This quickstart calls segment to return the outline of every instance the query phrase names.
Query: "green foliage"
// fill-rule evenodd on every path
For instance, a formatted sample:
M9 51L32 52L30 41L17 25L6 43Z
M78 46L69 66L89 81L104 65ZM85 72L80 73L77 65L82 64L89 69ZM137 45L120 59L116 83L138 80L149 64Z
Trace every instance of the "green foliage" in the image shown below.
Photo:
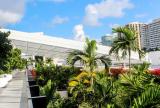
M78 68L74 68L69 66L60 66L56 65L56 67L54 64L50 63L50 65L46 64L42 62L36 62L36 70L38 78L39 79L43 80L45 82L48 82L48 80L56 81L57 87L59 89L63 88L64 87L65 89L68 83L69 78L74 74L75 74L80 71L79 70ZM45 85L47 83L43 84Z
M21 69L25 68L27 60L26 62L26 60L21 58L21 50L16 48L14 49L12 49L9 55L5 66L6 68L6 70L4 71L9 72L14 69Z
M0 70L5 70L6 69L5 64L6 66L6 62L12 48L11 42L8 38L8 37L10 34L10 32L5 32L7 33L3 32L0 32Z
M40 93L41 95L45 95L47 98L47 103L48 103L53 99L56 88L55 90L55 86L56 87L54 82L50 80L47 80L49 81L45 84L47 85L44 85L44 86L40 88Z
M37 81L40 86L42 86L46 85L49 80L54 81L55 75L56 77L55 69L55 65L53 64L49 65L49 66L44 64L42 61L40 61L36 63L36 69L37 77Z
M133 65L133 71L135 72L142 73L140 72L146 73L147 72L150 65L150 63L144 62L140 65Z
M87 85L88 84L83 83L83 80L80 82L79 83L76 87L72 87L70 88L70 92L72 95L72 97L77 104L82 107L86 105L86 106L88 105L90 107L97 108L101 108L105 107L104 108L108 106L108 107L111 106L115 106L113 105L112 105L112 101L114 98L116 93L116 89L113 87L116 86L112 83L114 83L114 78L109 76L106 75L108 74L102 73L97 73L96 78L95 76L94 82L92 87Z
M0 70L0 75L5 73L4 72L4 71Z
M52 64L53 60L50 58L46 58L46 61L44 61L48 64Z
M96 54L97 49L97 45L95 40L91 40L91 42L87 37L86 41L86 45L84 49L84 51L81 51L77 50L70 53L67 59L68 60L68 64L72 65L73 66L76 62L80 61L79 62L84 65L85 70L88 70L88 68L90 72L93 72L94 70L98 65L98 63L100 63L104 64L107 69L111 63L111 60L105 55L101 56L97 56L97 52Z
M35 60L33 60L30 56L27 61L27 65L33 65L33 62L35 62Z
M53 64L48 65L41 62L38 62L36 66L37 77L37 81L40 86L41 90L41 95L46 95L47 97L48 108L64 108L66 107L75 105L76 104L72 104L72 100L70 99L64 99L59 96L54 93L56 93L55 91L60 89L62 90L67 89L68 81L71 76L80 70L72 67L62 66L56 66Z
M79 106L79 108L93 108L91 104L86 102L82 102Z
M56 81L57 90L58 89L62 90L67 89L68 82L70 77L74 74L76 73L72 67L67 67L63 66L65 67L61 66L56 66L55 71L55 76L57 76L53 79Z
M152 108L150 107L154 108L152 107L156 108L160 107L160 85L153 85L155 86L150 86L145 88L144 92L142 92L142 94L135 98L134 99L132 108Z
M101 108L105 107L103 108L107 107L107 106L112 104L113 99L116 95L116 86L115 86L113 77L109 76L108 76L104 73L98 73L95 78L94 82L94 86L93 87L94 91L93 96L95 100L93 101L95 102L91 104L95 104L96 103L97 105L96 106Z
M76 101L77 104L81 104L81 102L84 102L89 99L90 101L90 98L86 99L87 98L87 94L88 96L92 90L91 87L83 83L83 79L80 80L82 81L79 81L77 86L73 87L71 87L69 88L69 92L72 97L74 101Z
M78 108L76 104L71 98L67 99L61 98L61 96L57 94L54 94L54 98L50 101L47 107L48 108Z
M160 106L160 85L157 81L160 79L158 76L154 76L150 74L148 74L148 70L149 64L147 63L142 63L144 64L134 65L132 69L129 73L124 73L118 76L118 78L114 78L114 76L110 76L109 74L102 72L96 73L96 76L92 78L94 78L93 82L93 86L89 86L88 84L83 82L89 77L82 78L75 87L72 87L68 88L69 92L69 96L67 99L63 98L58 95L57 95L55 91L59 88L59 86L63 87L67 87L67 84L68 80L74 76L75 70L69 67L65 67L53 66L51 70L46 64L46 68L38 71L43 75L46 71L50 72L49 76L45 75L44 78L49 77L46 84L43 86L41 86L41 93L46 95L48 98L48 108L159 108ZM65 76L66 78L62 77ZM55 77L50 77L53 76Z
M121 56L122 54L121 58L125 58L128 54L129 58L129 66L130 68L130 63L131 51L138 52L139 54L139 56L140 58L144 56L144 52L139 49L137 44L136 43L136 32L132 29L125 27L120 27L116 28L113 28L113 33L118 33L118 37L113 41L112 48L111 48L109 53L112 54L112 53L116 55L119 59L119 55L121 51L122 52Z
M43 60L43 56L35 56L35 61L38 62L42 62Z
M26 65L26 60L21 58L21 51L18 49L17 48L13 49L12 48L11 42L8 38L8 37L10 34L10 32L5 32L7 33L0 32L0 66L1 74L3 70L3 73L7 73L12 71L10 70L17 69L23 69Z
M158 85L154 82L155 76L153 76L147 73L146 71L148 68L148 64L144 63L143 64L134 66L134 68L130 73L126 73L121 75L120 76L118 80L118 94L115 99L116 105L119 107L124 108L128 108L132 107L137 108L145 108L144 106L150 106L149 108L154 106L154 105L147 102L147 98L152 104L155 100L156 103L154 96L158 99L158 98L157 94L155 94L152 92L150 92L155 90L155 93L160 90L156 88ZM160 102L159 100L157 103L158 105ZM152 97L153 94L153 99ZM145 107L147 108L149 107ZM148 94L149 93L151 94ZM146 104L145 102L146 101Z

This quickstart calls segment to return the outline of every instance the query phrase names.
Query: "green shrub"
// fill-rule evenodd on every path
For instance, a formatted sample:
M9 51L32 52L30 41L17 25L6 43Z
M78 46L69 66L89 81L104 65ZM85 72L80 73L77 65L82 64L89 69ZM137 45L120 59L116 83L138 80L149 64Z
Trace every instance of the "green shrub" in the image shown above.
M57 89L62 88L67 88L69 84L67 84L69 79L75 76L75 69L70 67L60 66L56 66L51 69L50 66L48 67L44 65L40 67L39 72L43 74L44 71L50 71L49 79L47 83L47 84L44 85L42 90L44 95L45 94L48 98L48 108L156 108L160 107L160 85L158 80L160 79L158 76L155 76L147 73L148 68L148 64L143 63L145 64L137 65L133 66L132 70L128 73L124 73L119 75L118 78L116 78L104 72L102 72L96 73L96 75L93 80L93 84L92 86L88 85L83 82L84 79L80 80L76 86L72 88L71 86L69 89L69 97L66 99L60 97L59 95L55 94ZM51 89L51 84L53 87L53 89ZM78 70L77 73L79 73ZM53 77L50 76L55 76Z
M10 32L5 32L7 33L3 32L0 31L0 69L2 70L6 70L6 66L5 68L6 62L8 59L10 52L12 49L11 41L8 39L8 37L10 34Z

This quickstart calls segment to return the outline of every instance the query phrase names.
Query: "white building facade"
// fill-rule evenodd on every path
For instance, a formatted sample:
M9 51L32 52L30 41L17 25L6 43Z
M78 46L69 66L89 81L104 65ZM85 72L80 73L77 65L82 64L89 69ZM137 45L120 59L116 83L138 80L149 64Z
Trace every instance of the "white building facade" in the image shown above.
M129 23L125 26L128 27L134 30L135 32L136 30L136 38L137 36L136 41L137 45L141 50L141 27L145 25L144 23L136 22L133 22Z
M141 42L142 48L149 49L151 49L160 48L160 19L155 19L157 20L152 20L154 21L148 24L144 24L146 25L142 26L141 31Z

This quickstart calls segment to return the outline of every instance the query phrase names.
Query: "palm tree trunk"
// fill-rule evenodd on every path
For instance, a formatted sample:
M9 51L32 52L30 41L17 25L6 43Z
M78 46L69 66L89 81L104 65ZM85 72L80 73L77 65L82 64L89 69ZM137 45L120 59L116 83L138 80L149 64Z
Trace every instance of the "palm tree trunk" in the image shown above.
M90 81L90 85L92 89L93 90L93 67L91 65L90 72L90 79L91 77ZM94 92L95 91L93 91L93 92Z
M131 51L129 47L128 51L129 55L129 73L131 69Z

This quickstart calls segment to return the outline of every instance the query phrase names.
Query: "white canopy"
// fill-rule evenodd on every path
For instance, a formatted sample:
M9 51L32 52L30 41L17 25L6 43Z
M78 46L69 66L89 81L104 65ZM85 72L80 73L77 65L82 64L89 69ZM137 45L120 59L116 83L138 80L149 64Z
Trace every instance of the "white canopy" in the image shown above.
M83 50L85 43L83 42L67 39L44 35L42 32L32 33L18 31L6 29L0 29L0 31L1 31L5 32L10 31L11 33L9 37L9 39L11 39L13 46L17 48L21 49L22 53L23 53L29 56L35 56L35 55L47 57L54 58L59 58L64 59L67 57L68 53L74 50ZM101 55L106 54L108 55L111 47L108 46L98 45L97 44L98 48L97 53ZM134 60L139 61L138 56L137 54L133 53L132 52L132 57L130 57ZM113 56L112 58L114 60L115 60Z

